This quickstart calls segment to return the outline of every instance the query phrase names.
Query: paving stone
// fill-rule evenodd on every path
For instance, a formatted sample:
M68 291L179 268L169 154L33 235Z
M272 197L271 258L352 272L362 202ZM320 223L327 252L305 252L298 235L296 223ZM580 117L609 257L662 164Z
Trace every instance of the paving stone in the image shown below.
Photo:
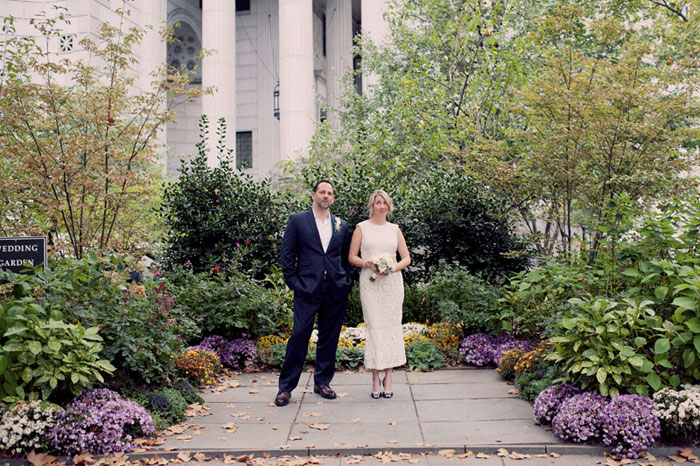
M532 408L529 402L519 399L503 399L495 401L487 399L466 399L464 400L428 400L424 401L416 400L415 403L419 418L419 422L444 421L471 421L480 420L484 421L505 420L532 420Z

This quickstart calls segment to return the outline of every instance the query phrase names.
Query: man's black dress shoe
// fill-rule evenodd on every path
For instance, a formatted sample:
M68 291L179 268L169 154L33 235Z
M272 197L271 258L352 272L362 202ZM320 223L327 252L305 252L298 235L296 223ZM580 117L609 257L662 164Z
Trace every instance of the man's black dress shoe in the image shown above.
M290 392L280 391L276 396L274 401L275 405L280 406L284 406L288 404L290 400L291 393Z
M336 397L336 393L327 385L315 385L314 388L314 393L319 394L324 398L329 399L335 399Z

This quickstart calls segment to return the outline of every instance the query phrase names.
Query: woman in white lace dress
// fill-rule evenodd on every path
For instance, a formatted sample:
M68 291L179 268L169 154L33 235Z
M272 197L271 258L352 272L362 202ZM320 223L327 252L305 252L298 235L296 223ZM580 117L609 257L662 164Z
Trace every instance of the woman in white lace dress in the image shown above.
M353 235L349 253L349 261L356 266L362 268L360 275L360 295L366 327L364 366L372 370L372 385L371 398L392 398L392 368L405 364L406 360L402 331L402 310L404 291L402 275L400 271L409 265L411 261L405 239L398 225L387 222L387 217L393 210L393 201L384 190L376 190L371 194L368 205L370 218L358 224ZM380 380L379 370L385 370L384 380ZM397 250L401 259L396 263Z

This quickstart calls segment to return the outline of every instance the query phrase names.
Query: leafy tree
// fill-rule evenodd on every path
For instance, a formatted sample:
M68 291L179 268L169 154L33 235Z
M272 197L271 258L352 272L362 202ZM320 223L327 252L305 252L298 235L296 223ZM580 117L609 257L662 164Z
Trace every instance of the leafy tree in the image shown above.
M48 44L57 39L63 23L69 22L66 10L58 7L57 18L38 17L31 20L39 39L16 35L10 18L4 22L5 39L0 42L3 64L0 83L0 145L4 148L0 160L0 183L3 202L0 208L2 234L40 233L49 235L56 250L80 258L91 250L122 247L132 239L134 222L126 213L134 211L150 193L156 170L156 140L159 129L175 118L172 96L182 96L186 100L212 91L206 88L187 88L190 81L188 74L164 65L152 73L152 84L149 89L136 90L133 68L138 62L132 52L143 37L144 29L101 24L95 36L87 36L79 41L85 59L58 58L49 51ZM172 39L171 31L163 31L164 39ZM118 13L122 19L127 12L119 9Z
M240 266L245 270L251 270L260 277L272 265L279 263L279 245L286 220L283 197L272 192L269 179L258 182L253 180L251 176L238 171L231 156L232 150L225 148L225 121L221 118L217 131L218 135L219 167L207 166L208 119L203 115L200 124L200 140L197 144L198 154L183 166L179 178L164 189L162 204L159 211L166 228L164 261L167 266L190 264L195 271L207 270L228 261Z
M622 195L631 198L637 206L628 213L633 215L692 183L684 174L694 163L693 151L688 150L697 137L696 119L700 108L697 96L698 77L691 75L687 64L678 64L674 59L679 48L667 43L658 46L657 33L668 40L671 26L639 5L620 10L625 16L593 14L585 8L564 3L538 22L538 30L530 36L534 46L533 59L541 63L538 73L518 90L511 109L522 124L510 128L507 142L490 140L474 148L473 152L480 151L482 174L494 180L493 184L519 198L519 207L525 224L532 233L541 233L545 223L543 250L550 253L556 245L569 257L578 244L582 250L597 250L604 231L613 226L604 211ZM645 27L644 18L652 24Z

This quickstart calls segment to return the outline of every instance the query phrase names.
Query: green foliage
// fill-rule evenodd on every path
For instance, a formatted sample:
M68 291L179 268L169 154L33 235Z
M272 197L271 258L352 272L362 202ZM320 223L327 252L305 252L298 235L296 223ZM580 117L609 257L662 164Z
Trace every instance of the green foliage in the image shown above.
M576 264L564 264L556 262L551 262L529 271L515 274L502 289L502 296L499 301L501 327L505 330L538 339L551 333L553 323L558 322L565 311L571 308L569 298L576 296L580 297L595 292L596 275L592 269Z
M205 271L216 265L222 266L234 259L245 270L251 270L260 275L269 269L269 265L278 263L279 250L286 214L279 196L272 192L269 180L255 181L249 176L235 169L229 150L225 148L225 142L220 136L225 133L225 122L219 121L219 167L210 167L207 162L208 123L204 115L200 122L201 141L197 144L198 153L193 159L184 164L177 180L165 188L160 213L168 230L165 242L164 262L169 267L189 263L195 271Z
M605 396L614 396L621 393L636 393L648 396L650 387L658 377L654 371L654 361L649 357L648 348L655 339L655 328L658 322L647 301L638 303L630 299L620 303L599 298L589 301L573 298L569 301L577 308L574 312L566 313L549 340L553 345L550 359L559 363L568 380L585 390L598 392Z
M360 298L359 286L353 286L348 297L348 301L343 324L349 327L357 327L360 323L364 322L364 320ZM406 288L410 288L407 285Z
M100 358L102 339L98 333L99 329L95 327L84 328L80 323L74 324L65 323L61 312L55 309L45 308L32 296L21 296L25 288L18 286L14 290L18 298L6 300L3 304L0 319L0 328L3 330L0 349L0 374L2 382L0 389L0 396L4 402L27 399L32 400L49 400L52 394L60 385L78 396L84 388L90 388L96 382L104 382L102 373L111 374L115 369L108 361Z
M351 370L355 370L360 368L364 363L364 348L360 347L344 348L339 347L336 356L336 363L340 363L344 368Z
M192 319L197 325L203 335L220 335L228 339L241 338L245 333L251 338L276 333L283 327L291 325L292 319L291 304L292 300L289 292L285 290L274 275L268 276L268 284L272 279L276 284L274 288L265 287L262 282L254 279L236 270L222 269L205 273L196 273L190 268L176 267L167 274L167 282L172 286L175 297L174 309Z
M538 365L535 371L529 372L525 372L515 379L514 383L520 388L522 398L529 401L534 401L541 391L554 384L554 382L562 377L562 372L559 367L548 360L544 359Z
M439 348L436 344L430 341L422 340L408 345L406 349L407 363L410 370L426 371L440 368L446 365L446 361Z
M524 242L516 235L506 203L494 196L487 188L460 169L433 166L423 170L420 176L412 177L410 185L410 201L403 230L408 244L413 247L411 253L417 264L426 269L439 266L440 261L453 262L462 266L474 274L479 274L488 279L494 279L523 269L528 264L528 250Z
M194 323L187 315L172 307L172 294L165 283L147 281L142 285L127 286L128 271L136 267L132 259L113 255L101 257L89 252L82 260L64 259L52 262L48 270L38 270L32 275L0 275L6 281L31 292L42 306L62 313L66 322L79 322L85 327L99 327L104 344L101 354L117 368L116 376L128 378L138 383L157 383L165 381L172 372L171 357L182 350L182 338L189 338L198 333Z
M270 356L267 361L267 363L275 367L281 367L284 361L286 353L286 343L277 343L270 348Z
M201 396L197 388L193 387L187 379L179 378L173 381L172 387L180 392L184 399L189 404L197 403L204 404L204 401Z
M471 274L466 267L441 261L438 267L431 270L430 279L419 288L425 300L424 308L432 308L423 315L433 316L434 320L422 320L422 322L435 322L446 321L461 326L464 336L476 333L496 333L498 323L494 318L497 302L499 296L498 289L477 276Z

